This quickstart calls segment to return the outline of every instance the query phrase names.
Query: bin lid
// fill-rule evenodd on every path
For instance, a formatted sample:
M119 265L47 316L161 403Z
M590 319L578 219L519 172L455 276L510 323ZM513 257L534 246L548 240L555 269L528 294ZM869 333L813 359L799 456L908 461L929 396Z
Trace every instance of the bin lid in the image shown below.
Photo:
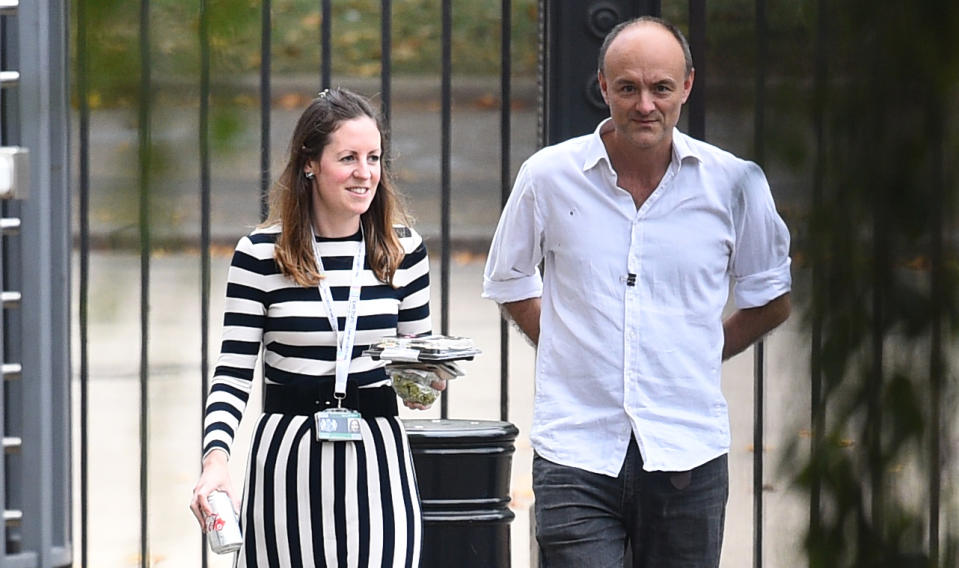
M446 440L459 439L499 439L508 440L515 439L518 433L518 428L512 423L501 421L458 419L403 419L407 434L411 441L427 439L442 439Z

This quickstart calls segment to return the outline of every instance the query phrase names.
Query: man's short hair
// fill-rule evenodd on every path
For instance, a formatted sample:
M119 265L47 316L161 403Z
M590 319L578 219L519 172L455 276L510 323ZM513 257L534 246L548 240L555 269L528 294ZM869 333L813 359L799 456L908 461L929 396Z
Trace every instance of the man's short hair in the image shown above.
M609 47L613 41L623 30L636 24L647 22L658 24L670 32L679 43L683 51L685 63L685 75L687 78L693 69L693 63L690 48L687 40L679 28L673 24L661 18L653 16L643 16L619 23L607 34L601 46L598 59L598 70L603 74L605 66L605 57Z

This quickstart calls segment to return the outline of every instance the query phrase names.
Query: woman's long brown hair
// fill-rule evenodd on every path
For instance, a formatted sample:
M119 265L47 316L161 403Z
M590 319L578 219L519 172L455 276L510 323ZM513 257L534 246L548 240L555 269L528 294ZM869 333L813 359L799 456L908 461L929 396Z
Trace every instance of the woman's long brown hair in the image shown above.
M375 121L380 133L381 148L385 148L386 135L379 117L366 98L347 89L336 88L324 91L308 105L297 122L290 144L290 157L280 177L270 191L268 218L260 227L281 224L281 231L276 240L275 259L281 273L303 286L316 286L321 277L317 269L312 242L311 218L313 194L313 182L305 178L304 169L309 161L318 160L333 133L345 121L368 116ZM390 180L386 160L381 160L381 177L369 209L360 216L366 243L366 253L370 267L380 281L391 284L394 275L405 255L403 248L393 227L394 223L408 223L409 219Z

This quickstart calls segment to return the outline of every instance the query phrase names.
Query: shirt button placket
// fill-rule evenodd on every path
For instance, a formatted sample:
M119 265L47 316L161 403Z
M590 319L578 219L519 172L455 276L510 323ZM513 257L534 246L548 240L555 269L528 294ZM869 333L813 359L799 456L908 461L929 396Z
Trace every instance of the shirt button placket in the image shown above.
M638 309L636 303L638 299L638 276L640 268L635 252L640 236L639 229L638 212L632 223L630 234L630 242L627 252L627 270L630 281L625 289L624 314L624 386L624 408L630 417L635 411L635 402L636 376L634 370L634 364L637 336L635 328L634 317ZM632 432L632 416L629 421L620 443L627 443Z
M641 236L640 229L639 215L638 211L631 226L630 243L627 253L627 270L632 279L632 283L626 287L624 323L627 344L630 348L629 355L625 360L627 374L632 370L632 345L634 345L637 338L635 322L635 316L640 306L636 305L639 299L638 292L640 288L639 282L641 268L637 253Z
M627 339L630 346L629 356L626 361L626 376L629 380L624 386L627 412L631 415L626 430L623 434L623 444L628 447L630 437L634 434L632 421L636 419L636 398L639 387L635 370L636 358L639 351L637 343L639 339L636 326L637 316L642 307L640 304L641 276L642 267L639 254L642 238L640 219L640 212L636 211L631 227L630 242L627 259L628 272L633 275L633 285L627 288L627 306L625 322ZM637 444L639 441L639 432L636 432Z

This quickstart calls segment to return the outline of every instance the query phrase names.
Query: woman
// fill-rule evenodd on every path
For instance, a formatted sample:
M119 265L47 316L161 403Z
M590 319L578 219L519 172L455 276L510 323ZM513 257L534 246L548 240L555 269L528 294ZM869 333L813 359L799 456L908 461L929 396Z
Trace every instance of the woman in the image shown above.
M289 161L271 193L269 220L238 243L228 276L222 345L206 406L203 469L190 506L200 523L210 511L206 497L214 490L224 490L237 503L227 466L234 435L250 393L258 353L263 350L264 410L255 427L240 518L244 536L236 561L237 567L346 566L400 565L418 567L422 532L421 513L409 447L384 363L360 354L382 336L430 333L428 256L420 235L407 226L393 224L406 218L381 162L384 133L368 100L344 88L322 91L300 117L292 137ZM328 440L326 430L345 415L362 417L348 424L359 431L358 440ZM433 387L443 390L446 381L436 380Z

